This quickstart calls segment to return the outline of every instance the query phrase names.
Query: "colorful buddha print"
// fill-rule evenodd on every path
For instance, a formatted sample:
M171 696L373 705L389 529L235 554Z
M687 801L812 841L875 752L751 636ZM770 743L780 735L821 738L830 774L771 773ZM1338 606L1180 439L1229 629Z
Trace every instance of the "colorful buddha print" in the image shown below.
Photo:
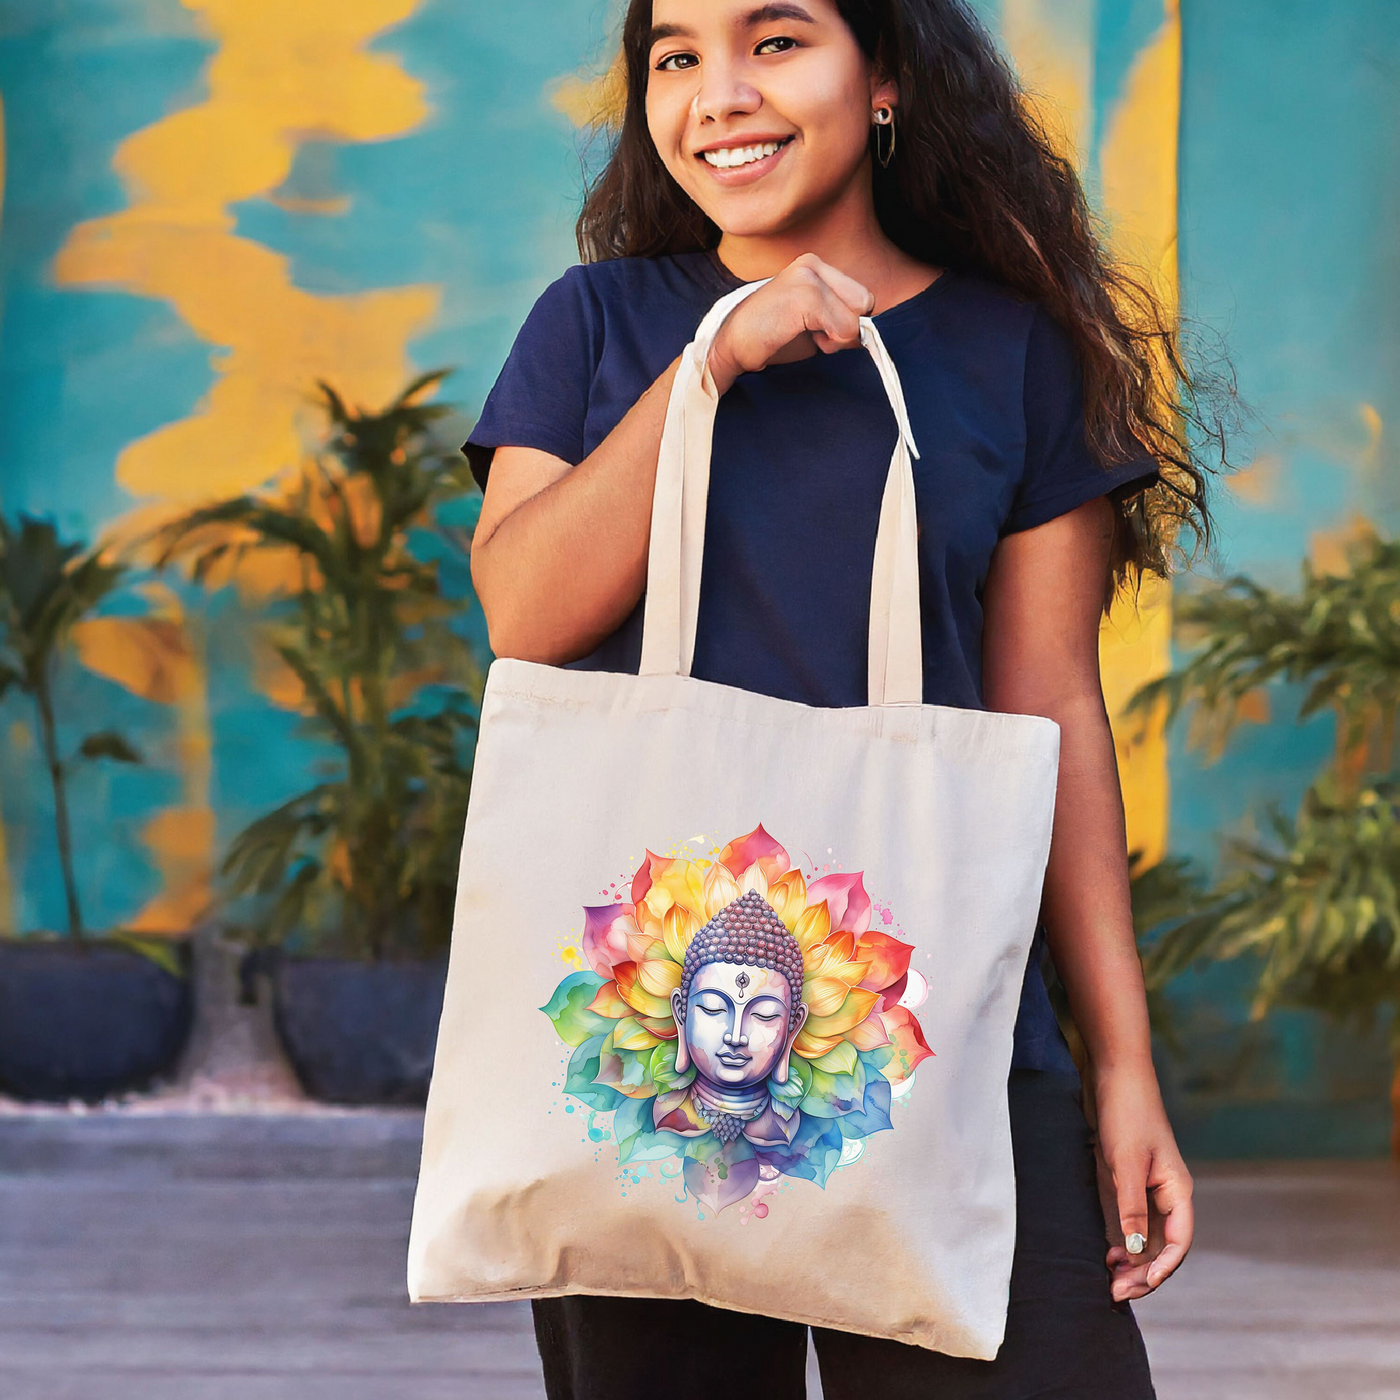
M612 1129L622 1165L680 1159L684 1186L701 1206L715 1213L793 1177L825 1186L833 1170L857 1155L869 1135L891 1127L891 1101L909 1090L918 1064L931 1054L914 1013L928 991L924 978L909 968L912 945L870 927L875 909L858 872L827 873L809 883L763 826L723 847L715 860L648 856L632 882L629 902L586 908L582 952L588 968L565 977L544 1009L564 1043L573 1047L564 1082L565 1093L597 1112L614 1112Z

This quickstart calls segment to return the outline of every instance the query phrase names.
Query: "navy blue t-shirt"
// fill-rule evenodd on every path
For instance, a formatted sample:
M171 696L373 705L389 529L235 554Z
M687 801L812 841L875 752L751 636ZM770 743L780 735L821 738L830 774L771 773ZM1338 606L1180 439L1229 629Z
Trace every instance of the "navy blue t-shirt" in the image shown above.
M865 704L871 568L882 492L897 433L892 412L868 353L856 348L740 376L720 401L715 426L693 676L823 708ZM1157 469L1148 457L1110 471L1099 464L1086 445L1079 372L1069 337L1041 308L978 276L947 270L926 289L874 318L899 373L920 458L913 463L918 508L925 703L984 709L981 681L982 591L993 551L1001 535L1040 524L1101 494L1123 496L1149 485ZM740 283L712 253L620 259L571 268L539 296L463 450L483 488L496 446L537 448L576 465L594 450L689 341L706 309ZM1017 1017L1014 1066L1073 1071L1039 972L1039 929ZM575 667L636 673L641 655L641 603L625 622Z

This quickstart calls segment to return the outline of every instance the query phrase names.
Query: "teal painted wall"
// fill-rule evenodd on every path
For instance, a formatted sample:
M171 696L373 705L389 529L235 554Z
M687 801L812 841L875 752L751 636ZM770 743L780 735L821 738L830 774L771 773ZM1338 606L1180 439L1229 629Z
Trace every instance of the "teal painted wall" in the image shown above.
M1250 489L1219 493L1220 546L1213 567L1288 585L1314 538L1360 514L1392 530L1400 521L1400 486L1391 425L1400 420L1400 248L1393 236L1400 210L1400 6L1381 0L1303 6L1293 0L1184 0L1179 226L1182 298L1188 313L1225 334L1257 422ZM326 299L416 286L436 289L434 312L403 341L406 365L456 367L445 392L468 414L481 402L533 297L570 261L582 162L575 128L551 100L558 83L608 57L610 8L605 3L345 0L345 11L384 17L367 48L418 87L423 113L387 135L355 140L332 127L300 134L289 172L277 189L228 202L234 234L287 259L292 286ZM178 0L10 0L0 25L6 168L0 239L0 505L50 516L90 537L140 504L119 480L118 456L130 443L192 412L218 381L224 347L196 330L173 302L113 285L62 284L55 263L82 221L122 212L132 198L112 164L126 138L206 100L227 30ZM1178 988L1192 1052L1171 1077L1187 1140L1203 1152L1379 1152L1385 1135L1383 1054L1298 1015L1245 1026L1237 972L1220 970ZM151 755L145 768L87 773L75 792L85 897L94 926L124 922L159 892L163 876L143 824L182 793L177 714L75 664L64 673L69 715L107 715ZM249 677L246 615L232 598L182 594L203 649L216 849L254 814L299 787L311 762L293 716L272 706ZM1273 724L1245 732L1222 763L1208 769L1173 735L1169 774L1172 848L1211 858L1217 838L1269 797L1292 805L1331 745L1326 721L1296 728L1282 698ZM0 785L13 927L54 927L62 914L47 802L21 703L0 705ZM1099 143L1135 63L1162 22L1162 0L1076 0L1091 22L1093 123L1085 170L1097 196ZM1013 0L980 6L995 25Z

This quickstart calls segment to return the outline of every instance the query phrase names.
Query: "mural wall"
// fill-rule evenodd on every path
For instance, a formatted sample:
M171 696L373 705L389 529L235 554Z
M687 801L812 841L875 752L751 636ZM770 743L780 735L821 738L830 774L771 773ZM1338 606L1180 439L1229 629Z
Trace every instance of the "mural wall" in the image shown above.
M565 0L305 0L290 6L269 0L10 0L0 25L5 171L0 247L0 505L55 518L70 535L130 532L203 494L253 487L296 459L317 419L311 395L319 378L366 405L384 402L419 369L453 366L445 391L467 417L481 401L533 296L574 257L571 234L580 181L579 125L598 99L611 48L608 7ZM1326 565L1360 521L1400 524L1400 477L1387 425L1400 413L1400 255L1390 235L1400 211L1400 9L1386 0L1309 7L1287 0L1044 0L986 0L982 7L1081 170L1115 240L1195 317L1226 335L1257 422L1250 467L1220 493L1221 540L1212 567L1289 585L1304 555ZM201 916L221 847L252 815L299 787L314 758L249 631L241 597L150 580L77 633L82 664L64 673L65 713L112 722L142 751L143 764L90 766L74 777L75 839L89 924L177 934ZM1187 1138L1203 1151L1380 1151L1385 1140L1384 1055L1296 1014L1248 1026L1235 973L1222 969L1176 990L1188 1050L1175 1088ZM1209 769L1176 734L1117 723L1132 839L1155 859L1170 849L1212 858L1217 837L1272 795L1291 806L1333 742L1326 720L1299 727L1279 704ZM61 927L64 904L32 722L13 697L0 708L0 928ZM1103 652L1110 707L1171 662L1169 590L1106 625Z

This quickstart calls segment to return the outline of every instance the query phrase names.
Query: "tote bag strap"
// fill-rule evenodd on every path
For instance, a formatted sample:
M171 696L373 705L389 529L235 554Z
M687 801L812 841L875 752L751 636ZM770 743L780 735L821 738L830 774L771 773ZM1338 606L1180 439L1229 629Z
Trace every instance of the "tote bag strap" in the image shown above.
M718 300L702 320L692 341L682 353L671 391L660 446L652 513L640 673L690 675L697 623L713 428L719 396L707 363L714 337L730 312L765 283L757 282L742 286ZM922 700L922 641L917 550L917 526L912 459L918 457L897 371L872 319L860 320L860 341L874 361L895 417L898 433L883 493L873 564L868 653L868 703L873 704L919 704Z

